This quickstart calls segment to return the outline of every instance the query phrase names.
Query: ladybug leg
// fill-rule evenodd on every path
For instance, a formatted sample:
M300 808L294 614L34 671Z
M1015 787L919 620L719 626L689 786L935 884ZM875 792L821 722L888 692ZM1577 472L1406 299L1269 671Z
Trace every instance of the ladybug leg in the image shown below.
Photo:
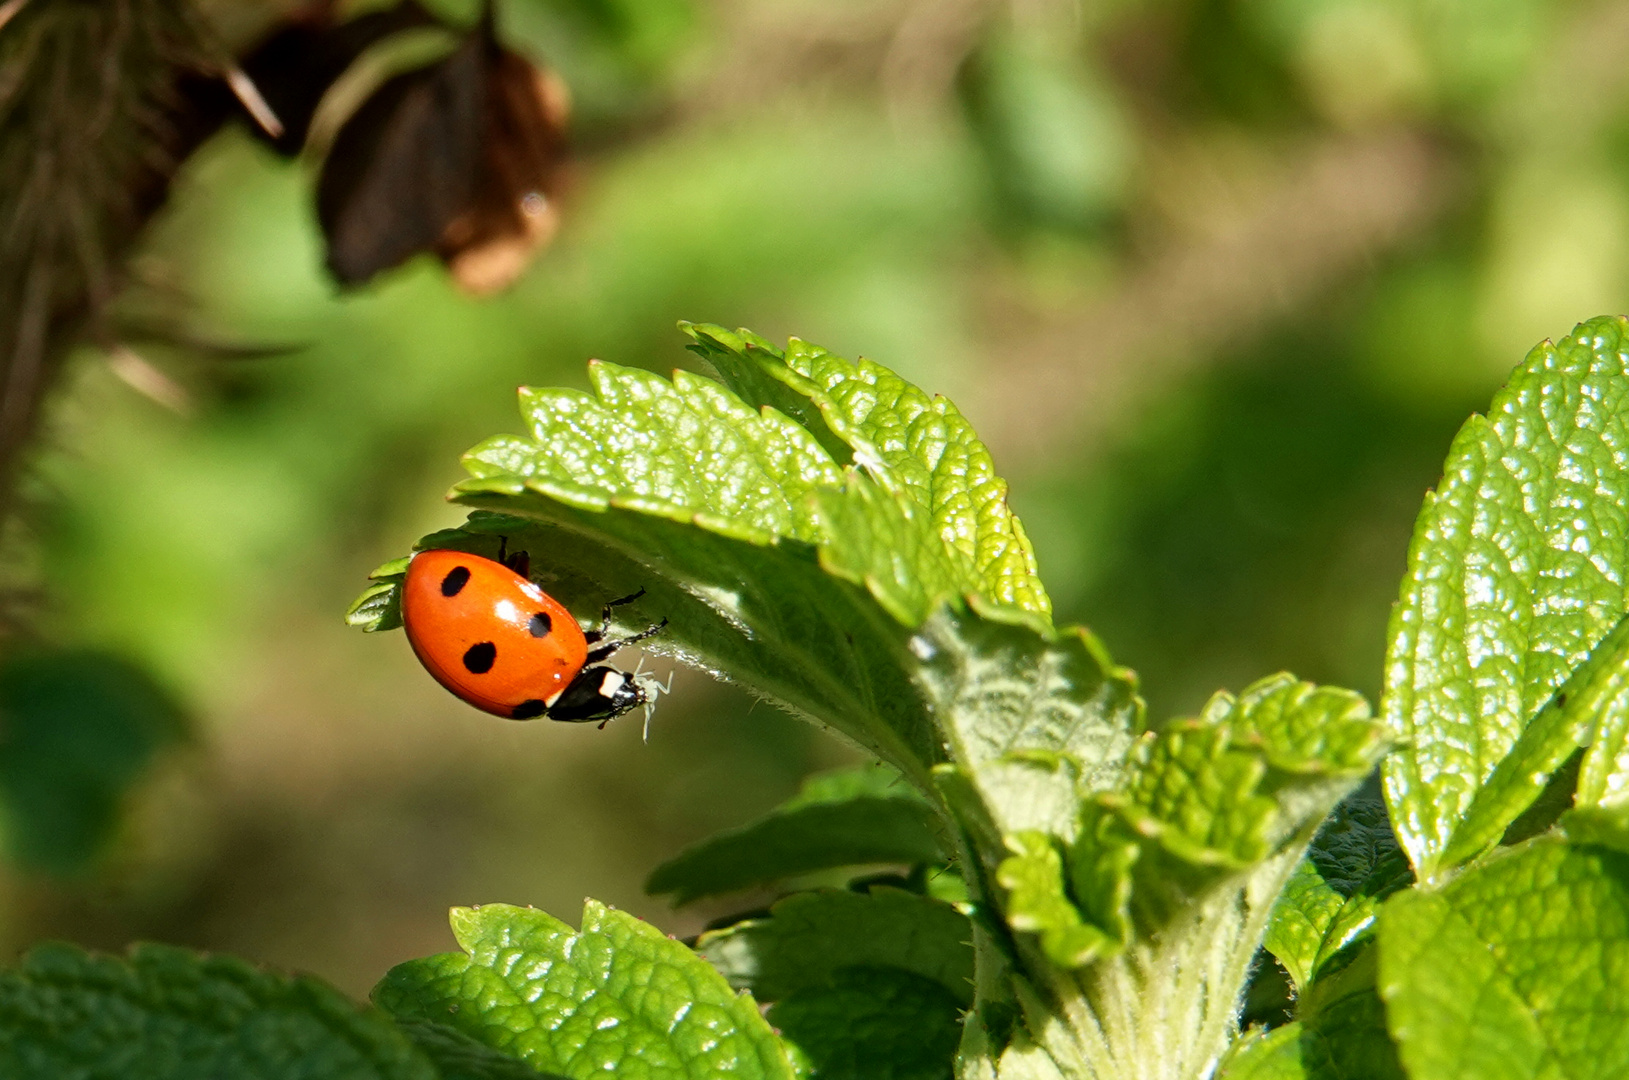
M591 644L601 641L609 629L613 609L632 602L645 595L646 590L642 588L635 593L609 601L602 607L602 614L601 623L598 629L584 631L586 641Z
M636 634L615 641L605 642L587 653L586 663L596 663L607 658L621 648L652 637L664 629L669 622L665 616L661 621Z

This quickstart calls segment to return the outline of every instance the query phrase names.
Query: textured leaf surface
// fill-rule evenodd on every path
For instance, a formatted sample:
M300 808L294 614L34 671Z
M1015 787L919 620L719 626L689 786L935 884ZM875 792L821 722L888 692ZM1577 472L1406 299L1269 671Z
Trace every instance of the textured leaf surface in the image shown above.
M963 731L978 725L962 705L1022 688L1036 666L1066 669L1069 682L1026 690L1022 722L996 716L996 741L1017 733L1021 723L1092 729L1102 750L1134 706L1132 681L1081 633L1052 634L1029 548L984 450L952 407L868 363L852 364L800 344L792 350L806 370L794 370L765 343L712 328L692 328L699 346L759 409L723 386L690 374L667 380L602 363L593 367L594 392L528 391L522 398L531 436L492 438L465 457L473 476L453 490L455 500L498 513L473 515L468 527L425 537L419 547L447 547L491 555L500 535L532 554L535 578L581 617L592 617L606 598L645 589L644 601L619 613L629 627L669 617L669 630L649 646L733 677L793 710L839 731L928 791L930 768L945 757L944 723ZM405 563L377 570L378 581L352 606L351 622L371 631L400 625L396 592ZM955 666L950 682L911 679L925 647L909 631L930 617L938 619ZM965 664L974 639L998 641L1004 654ZM855 449L853 466L840 468L830 453L835 444ZM970 678L992 676L988 692ZM960 609L965 594L978 615Z
M99 853L117 825L124 794L156 753L184 738L186 726L178 706L142 672L121 659L95 652L26 650L11 652L0 666L0 806L4 807L7 844L13 857L26 868L67 874L82 868Z
M961 1003L940 982L901 969L860 967L838 970L821 983L806 986L769 1008L768 1019L798 1049L813 1080L950 1080L961 1032Z
M733 334L713 325L686 325L698 352L747 388L742 372L760 373L815 406L826 428L852 448L855 461L866 465L886 489L903 489L912 504L928 512L932 532L967 559L977 573L978 591L991 600L1046 615L1051 605L1038 578L1033 550L1016 516L1007 508L1007 484L996 475L990 455L959 411L945 398L929 395L885 368L865 360L850 361L794 338L778 357L766 350L766 343L743 330Z
M462 951L399 964L374 990L375 1001L396 1017L445 1024L488 1046L523 1060L536 1069L582 1080L610 1072L634 1080L691 1077L789 1078L791 1074L783 1049L749 997L737 996L719 974L683 945L633 917L589 901L579 931L537 910L500 905L454 910L452 920Z
M1303 1080L1307 1075L1301 1060L1301 1029L1299 1023L1291 1023L1270 1031L1256 1029L1242 1034L1219 1074L1221 1080Z
M1417 522L1401 594L1391 620L1382 713L1400 745L1386 763L1386 792L1401 841L1422 878L1430 880L1478 791L1516 742L1526 724L1624 613L1629 562L1629 385L1625 370L1629 325L1617 317L1584 322L1556 346L1546 342L1532 352L1494 399L1486 417L1472 416L1453 442L1440 485L1428 497Z
M1052 963L1067 970L1082 967L1103 955L1117 952L1123 941L1087 922L1067 892L1063 858L1053 838L1042 832L1028 831L1011 835L1007 841L1013 856L1001 863L996 874L997 883L1007 891L1006 918L1012 929L1037 935L1043 951Z
M1380 917L1380 987L1392 1028L1412 1080L1510 1080L1557 1077L1580 1080L1629 1076L1629 866L1629 859L1615 852L1543 838L1502 853L1461 874L1438 892L1408 890L1388 900Z
M1584 757L1589 766L1587 783L1581 773L1578 794L1580 804L1595 803L1612 786L1614 733L1619 735L1629 717L1629 620L1623 620L1597 645L1588 658L1531 721L1476 794L1441 859L1445 865L1456 865L1495 845L1513 822L1537 800L1556 772L1581 747L1597 741L1604 743L1599 752L1594 748Z
M179 949L151 945L135 948L126 960L90 955L69 946L45 946L33 951L18 968L0 973L0 1074L13 1080L280 1080L296 1077L330 1080L436 1080L438 1074L427 1058L386 1018L358 1008L334 990L312 979L274 975L228 957L199 955Z
M775 536L817 542L820 534L808 496L817 487L840 488L844 474L806 430L778 412L755 410L714 381L678 370L671 381L647 372L596 361L588 367L594 394L566 389L522 389L519 401L532 438L496 436L466 454L466 466L477 479L523 480L530 489L588 509L627 506L762 543Z
M1338 806L1319 832L1279 897L1263 944L1289 972L1296 986L1304 990L1326 962L1370 931L1381 900L1412 880L1407 861L1396 844L1382 799L1366 785Z
M1396 1046L1388 1032L1386 1011L1376 985L1377 949L1371 946L1359 949L1350 963L1316 980L1299 1002L1298 1015L1302 1031L1300 1053L1308 1077L1318 1080L1404 1080L1422 1080L1404 1072Z
M676 905L820 870L871 863L928 863L945 859L938 838L938 823L932 807L891 769L870 768L810 779L798 796L759 820L699 842L655 869L645 885L651 894L672 893Z
M1131 759L1124 788L1096 795L1083 810L1083 828L1070 856L1073 890L1097 923L1121 937L1135 872L1157 894L1179 881L1194 889L1222 875L1252 867L1293 837L1306 832L1372 767L1383 746L1383 733L1360 696L1338 688L1316 687L1281 673L1256 682L1237 697L1218 693L1196 719L1175 721L1143 737Z
M894 968L940 982L964 1008L971 1004L973 987L972 930L967 917L951 905L898 889L877 886L866 892L826 889L794 894L774 904L768 919L754 919L701 936L696 950L718 968L734 987L750 990L758 1001L779 1001L805 987L824 984L837 969L853 967Z

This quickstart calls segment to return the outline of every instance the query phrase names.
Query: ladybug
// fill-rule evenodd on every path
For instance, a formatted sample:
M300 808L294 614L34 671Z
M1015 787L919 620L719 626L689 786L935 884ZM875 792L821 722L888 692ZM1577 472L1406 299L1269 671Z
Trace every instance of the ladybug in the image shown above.
M606 722L649 701L647 693L634 674L599 664L621 648L659 633L667 619L627 638L606 641L612 609L644 596L644 590L605 604L599 629L583 630L566 608L527 578L527 556L523 551L505 559L501 546L498 561L460 551L427 549L413 556L402 587L401 608L405 631L416 656L435 679L465 702L494 715L521 720L544 716L562 722Z

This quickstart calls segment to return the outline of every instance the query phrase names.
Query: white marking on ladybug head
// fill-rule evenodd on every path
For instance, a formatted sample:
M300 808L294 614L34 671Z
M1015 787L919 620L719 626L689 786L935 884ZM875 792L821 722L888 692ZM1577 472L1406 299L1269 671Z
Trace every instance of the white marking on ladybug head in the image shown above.
M607 671L604 675L598 691L599 695L611 700L629 680L621 672L613 671Z

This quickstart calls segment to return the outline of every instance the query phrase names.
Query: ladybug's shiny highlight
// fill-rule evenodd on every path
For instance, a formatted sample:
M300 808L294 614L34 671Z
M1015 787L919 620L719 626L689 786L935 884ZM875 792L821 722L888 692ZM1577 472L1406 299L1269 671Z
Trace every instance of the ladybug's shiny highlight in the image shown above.
M400 594L403 623L414 653L437 681L466 702L489 713L516 720L540 717L567 722L605 722L647 702L647 693L632 674L600 663L620 648L654 635L666 625L666 619L633 636L607 642L611 609L637 599L644 591L606 603L599 629L584 631L565 607L526 578L524 552L504 562L452 550L428 550L413 556Z

